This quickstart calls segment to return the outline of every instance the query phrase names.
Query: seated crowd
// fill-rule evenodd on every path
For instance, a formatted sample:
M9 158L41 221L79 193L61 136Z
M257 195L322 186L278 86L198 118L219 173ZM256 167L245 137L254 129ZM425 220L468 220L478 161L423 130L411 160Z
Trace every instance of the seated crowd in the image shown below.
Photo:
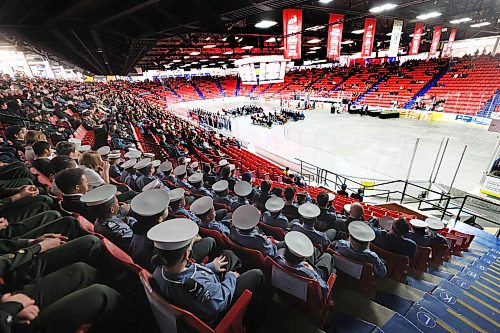
M38 86L30 79L3 77L0 83L0 94L12 104L16 103L21 108L37 99L45 101L27 112L42 112L50 102L75 113L81 124L86 123L95 135L93 145L85 145L78 138L48 136L37 129L26 131L31 123L19 116L5 128L6 141L1 145L0 186L1 279L0 324L3 332L16 331L26 325L45 332L74 332L80 325L89 323L106 331L137 331L137 325L144 325L138 305L123 284L123 275L130 273L116 264L104 250L101 239L83 229L74 216L79 215L93 223L96 234L107 239L129 254L137 264L150 272L156 289L169 302L191 312L209 325L216 325L246 289L252 292L252 299L246 312L245 323L250 331L261 323L272 296L270 278L261 266L243 270L245 263L233 252L206 234L212 232L242 247L259 251L295 274L316 280L322 288L324 296L328 295L328 277L336 271L332 250L345 257L372 263L375 276L382 277L387 273L386 262L370 249L370 241L388 251L414 257L418 246L446 240L436 232L444 226L439 220L375 219L364 220L364 207L356 201L339 212L332 205L335 195L326 191L320 192L315 198L290 186L283 191L267 180L254 188L250 171L239 176L237 166L225 157L219 148L227 145L229 139L195 128L189 123L160 108L147 103L134 94L134 85L121 82L106 85L99 83L72 83L36 79ZM161 139L159 144L167 153L162 156L142 151L130 143L131 127L138 122L143 123L149 132ZM54 186L44 187L27 163L54 182ZM280 241L265 233L270 228L278 228L286 235ZM210 161L193 160L201 151ZM10 105L5 113L20 115ZM5 87L15 94L6 97ZM60 115L69 121L73 117Z

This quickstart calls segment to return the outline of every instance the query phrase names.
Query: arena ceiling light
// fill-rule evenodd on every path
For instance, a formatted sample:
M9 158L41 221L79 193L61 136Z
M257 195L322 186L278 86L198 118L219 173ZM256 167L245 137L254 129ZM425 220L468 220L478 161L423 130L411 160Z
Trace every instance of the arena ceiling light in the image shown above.
M327 4L333 1L334 0L319 0L318 2L322 4Z
M192 62L191 65L196 65L200 62Z
M217 46L214 44L207 44L209 45L204 45L203 48L214 48Z
M276 38L275 37L271 37L267 39L266 38L265 42L270 43L276 42Z
M173 62L178 63L182 61L183 60L178 59L174 59Z
M457 19L450 21L451 24L457 24L465 22L468 22L472 20L472 18L466 17L465 18Z
M189 55L195 56L200 54L200 52L196 51L192 51L194 52L190 52Z
M220 57L221 56L215 55L214 55L209 58L216 59Z
M373 7L368 10L372 13L380 13L386 11L391 10L397 7L398 7L398 5L390 3L388 3Z
M222 54L226 55L230 55L233 54L233 51L227 51Z
M311 31L317 31L322 29L326 27L323 25L318 25L310 27L309 27L304 30Z
M345 40L347 41L342 41L341 44L351 44L355 42L351 40Z
M306 42L312 44L313 44L321 42L321 39L320 39L314 38L316 39L311 39Z
M354 30L350 33L355 34L362 34L364 33L364 29L357 29L359 30Z
M421 20L426 20L431 18L435 18L441 16L442 14L438 12L428 12L430 13L422 14L416 17L416 19Z
M390 32L385 35L387 36L392 36L392 32Z
M277 25L277 22L275 21L267 20L263 20L255 24L255 27L258 28L268 28Z
M313 54L317 52L314 50L309 51L305 52L308 54Z
M182 57L185 59L189 59L191 57L187 55L186 55Z
M241 47L241 49L246 50L254 49L253 48L253 46L249 45Z
M488 22L479 22L481 23L476 23L469 26L472 28L476 28L490 25L492 23Z

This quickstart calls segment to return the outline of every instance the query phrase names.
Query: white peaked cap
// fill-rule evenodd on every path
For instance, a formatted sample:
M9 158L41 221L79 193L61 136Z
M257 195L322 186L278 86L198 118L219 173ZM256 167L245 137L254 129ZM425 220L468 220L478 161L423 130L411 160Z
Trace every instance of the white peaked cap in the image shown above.
M137 214L141 216L152 216L158 214L162 212L168 207L169 203L169 194L161 189L151 189L138 194L132 199L131 204L131 210Z
M246 230L251 229L257 225L259 221L260 217L260 213L258 209L251 205L242 205L235 210L232 215L232 223L236 228Z
M298 257L306 258L311 256L314 252L314 247L310 239L304 234L300 232L296 231L289 231L285 236L284 240L287 247L290 252L294 255Z
M311 219L315 218L320 215L320 209L317 205L310 203L305 203L298 207L298 213L303 217L307 219Z
M93 189L85 194L80 198L80 201L87 204L87 206L96 206L107 202L111 200L115 195L117 191L117 187L114 185L103 185Z
M167 220L152 227L147 233L147 238L154 242L155 248L162 250L178 250L190 244L198 233L199 229L198 225L194 222L186 218L174 218L176 219Z

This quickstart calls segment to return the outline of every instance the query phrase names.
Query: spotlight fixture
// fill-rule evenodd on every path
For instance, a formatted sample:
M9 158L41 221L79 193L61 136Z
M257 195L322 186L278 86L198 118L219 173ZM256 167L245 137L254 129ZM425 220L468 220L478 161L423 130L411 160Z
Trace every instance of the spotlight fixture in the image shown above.
M355 34L362 34L364 33L364 29L357 29L359 30L354 30L350 33Z
M264 41L268 43L276 42L276 38L275 37L271 37L267 39Z
M322 29L326 27L323 25L318 25L310 27L309 27L304 30L311 31L317 31Z
M432 18L438 17L442 15L441 13L437 12L428 12L430 13L422 14L416 17L416 19L421 20L426 20Z
M196 51L192 51L194 52L189 53L189 55L195 56L200 54L200 52Z
M465 18L457 19L450 21L451 24L457 24L465 22L468 22L472 20L472 18L466 17Z
M372 13L380 13L384 11L391 10L397 7L398 5L390 3L385 3L387 4L378 5L380 6L372 7L369 11Z
M321 39L320 39L314 38L316 39L311 39L306 42L312 44L313 44L321 42Z
M490 25L492 23L488 22L482 22L478 23L470 25L471 28L476 28Z
M258 28L268 28L277 25L277 22L275 21L267 20L263 20L255 24L255 27Z
M203 48L214 48L217 46L214 44L207 44L209 45L204 45Z
M241 49L245 50L249 50L253 48L253 46L249 45L241 47Z

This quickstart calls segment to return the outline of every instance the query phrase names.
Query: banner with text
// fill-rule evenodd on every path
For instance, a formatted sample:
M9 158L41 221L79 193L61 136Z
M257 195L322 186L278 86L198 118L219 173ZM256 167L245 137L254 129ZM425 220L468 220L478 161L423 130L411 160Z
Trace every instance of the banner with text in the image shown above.
M418 53L421 40L424 29L424 24L422 23L416 23L414 30L413 37L412 41L410 45L409 55L417 55Z
M302 17L302 10L298 9L284 9L283 12L284 43L284 57L288 59L301 59L301 43Z
M340 56L341 43L343 27L343 23L344 15L338 14L329 14L329 22L327 46L327 58L339 58Z
M401 20L394 20L393 27L391 35L391 40L389 49L388 54L389 57L397 57L401 38L403 25L403 21Z
M454 27L452 30L451 28L450 34L446 48L443 56L446 57L451 57L452 47L456 37L457 31L456 27L455 29Z
M442 27L440 26L436 26L435 28L434 26L433 38L431 43L430 50L428 56L428 58L432 56L436 55L438 48L442 32Z
M376 26L376 22L377 22L375 18L369 18L365 19L365 26L364 31L362 48L361 55L363 57L370 57L371 55L374 42Z

